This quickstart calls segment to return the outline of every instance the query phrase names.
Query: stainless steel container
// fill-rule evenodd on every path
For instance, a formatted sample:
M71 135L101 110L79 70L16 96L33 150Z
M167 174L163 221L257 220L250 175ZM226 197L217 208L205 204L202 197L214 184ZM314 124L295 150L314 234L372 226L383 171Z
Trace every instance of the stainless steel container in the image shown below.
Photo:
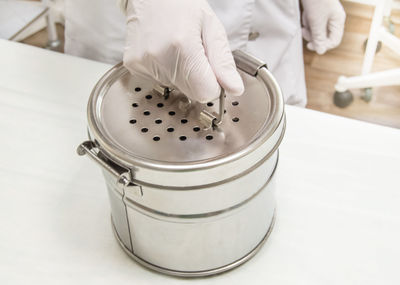
M134 77L120 64L114 67L103 76L94 88L88 103L89 140L77 147L80 155L87 154L102 167L108 190L111 205L113 229L121 246L130 256L143 265L163 273L182 276L203 276L219 273L238 266L253 256L266 240L273 226L275 209L274 190L274 175L278 161L278 147L282 139L285 127L284 102L279 86L264 63L241 51L235 51L234 56L239 72L245 84L245 93L240 97L220 96L220 101L203 104L192 102L179 92L157 86L143 79Z

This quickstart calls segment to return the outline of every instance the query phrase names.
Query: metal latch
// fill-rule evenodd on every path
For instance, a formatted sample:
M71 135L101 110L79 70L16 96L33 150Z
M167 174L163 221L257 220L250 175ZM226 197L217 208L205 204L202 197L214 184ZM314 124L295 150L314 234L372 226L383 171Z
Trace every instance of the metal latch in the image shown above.
M200 112L199 119L200 123L204 126L204 129L208 129L215 128L220 125L223 119L225 107L225 91L221 86L221 90L219 98L219 112L217 113L214 112L212 113L207 110L203 110ZM162 96L167 99L174 90L170 88L164 86L156 85L153 90L158 93ZM190 106L192 102L190 98L186 96L186 101L180 101L178 106L181 111L185 112Z
M199 119L205 128L206 129L215 128L221 124L223 119L225 106L225 92L223 88L221 86L221 92L219 98L219 113L210 113L209 111L205 110L201 111L200 113L200 117Z

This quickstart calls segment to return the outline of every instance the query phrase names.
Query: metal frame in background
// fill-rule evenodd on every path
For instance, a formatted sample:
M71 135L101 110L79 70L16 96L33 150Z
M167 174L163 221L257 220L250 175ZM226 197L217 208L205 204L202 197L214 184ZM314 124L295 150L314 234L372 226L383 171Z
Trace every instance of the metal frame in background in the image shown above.
M45 16L46 20L46 26L48 37L48 41L46 45L46 49L55 50L59 47L61 42L58 38L54 17L54 12L50 4L51 0L41 0L39 4L32 1L19 1L24 2L29 5L39 5L45 8L42 13L41 13L30 21L25 26L12 36L8 40L16 40L18 36L30 26L38 20Z
M372 99L372 87L396 85L400 85L400 68L371 73L372 66L377 49L382 43L398 54L400 54L400 39L393 35L389 28L389 29L384 26L384 20L389 19L392 9L400 9L400 2L392 0L348 0L348 1L375 6L375 8L371 24L370 32L366 46L361 75L349 77L343 76L339 77L335 86L334 102L337 107L345 107L350 105L353 100L353 94L347 89L358 88L364 88L364 94L361 98L368 102Z

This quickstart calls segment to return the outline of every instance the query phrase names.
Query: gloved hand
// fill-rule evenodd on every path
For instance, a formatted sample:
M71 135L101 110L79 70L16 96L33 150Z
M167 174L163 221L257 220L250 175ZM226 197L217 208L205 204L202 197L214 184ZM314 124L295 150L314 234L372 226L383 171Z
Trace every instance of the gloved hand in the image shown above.
M154 79L162 85L177 89L193 99L204 103L218 98L220 94L220 85L224 88L227 94L237 96L242 94L244 89L242 80L236 68L224 28L208 4L206 0L127 0L122 0L121 7L126 7L127 23L126 43L123 60L125 66L131 73Z
M303 38L308 41L307 48L311 50L315 51L319 54L323 54L328 50L336 47L340 44L343 34L346 15L342 6L339 0L302 0L302 4L304 9L302 17L302 22L303 26L302 30Z

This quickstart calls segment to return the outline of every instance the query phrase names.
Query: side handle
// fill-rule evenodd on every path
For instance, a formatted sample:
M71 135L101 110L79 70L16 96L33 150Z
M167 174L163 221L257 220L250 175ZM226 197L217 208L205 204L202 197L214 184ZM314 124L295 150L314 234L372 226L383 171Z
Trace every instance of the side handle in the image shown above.
M94 142L89 140L82 143L78 146L77 151L78 155L82 156L87 154L92 160L98 164L109 173L117 179L117 186L121 187L121 190L131 186L136 186L131 180L130 170L123 168L123 171L117 169L106 160L99 156L99 151L96 152L97 147Z

